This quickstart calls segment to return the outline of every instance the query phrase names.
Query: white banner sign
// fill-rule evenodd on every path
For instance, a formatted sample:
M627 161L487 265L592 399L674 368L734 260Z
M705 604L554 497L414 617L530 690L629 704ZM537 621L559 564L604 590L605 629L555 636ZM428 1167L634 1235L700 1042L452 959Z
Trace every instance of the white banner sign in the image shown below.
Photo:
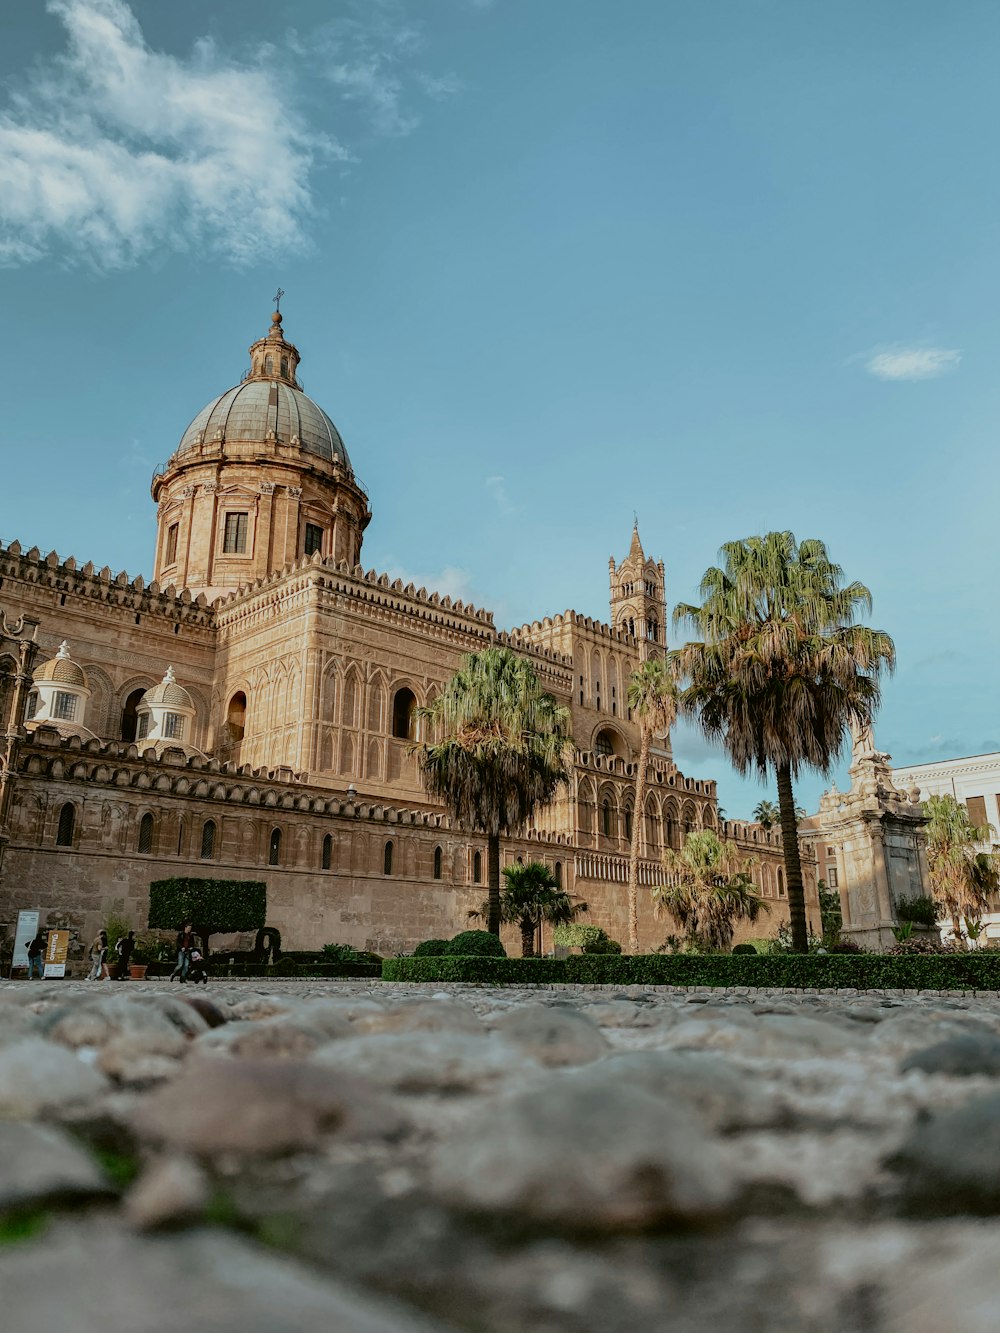
M27 944L37 935L39 918L39 911L22 911L18 913L12 962L12 968L22 967L26 969L28 964Z

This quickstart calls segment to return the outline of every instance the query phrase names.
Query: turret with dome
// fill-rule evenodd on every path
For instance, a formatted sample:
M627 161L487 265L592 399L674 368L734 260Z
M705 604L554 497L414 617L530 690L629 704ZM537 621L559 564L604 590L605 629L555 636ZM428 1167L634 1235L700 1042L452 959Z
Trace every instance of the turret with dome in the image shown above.
M241 382L207 404L192 420L167 464L153 477L152 494L159 507L155 575L158 582L205 593L210 598L251 582L317 551L324 557L358 564L364 531L371 517L365 490L355 476L344 442L329 415L303 392L297 378L300 352L284 335L282 314L275 310L268 334L250 346L251 367Z

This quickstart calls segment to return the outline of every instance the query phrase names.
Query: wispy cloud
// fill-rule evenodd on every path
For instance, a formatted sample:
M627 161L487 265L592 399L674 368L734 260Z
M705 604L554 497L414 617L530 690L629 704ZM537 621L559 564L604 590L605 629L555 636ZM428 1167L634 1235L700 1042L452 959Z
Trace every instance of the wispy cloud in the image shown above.
M0 264L16 265L55 255L63 262L85 262L104 270L122 268L167 251L195 249L237 264L309 246L308 223L315 210L315 176L320 163L354 161L361 128L351 124L350 107L362 109L367 134L408 135L420 121L412 99L440 99L459 89L454 76L428 73L415 62L425 43L420 27L408 21L400 0L367 0L348 18L301 39L294 32L237 60L203 37L183 56L152 50L126 0L48 0L46 7L64 26L65 49L33 68L30 79L0 106ZM288 90L318 76L338 90L336 135L309 121ZM300 97L314 119L330 99Z
M506 515L510 515L520 512L521 507L515 504L507 492L505 478L501 475L494 475L486 478L485 483L486 488L491 494L500 512Z
M896 381L910 381L937 377L956 369L960 363L962 354L960 350L929 346L895 345L876 349L865 355L865 369L878 379Z
M437 571L415 571L404 565L396 562L390 556L385 571L392 580L401 579L404 586L413 583L416 588L426 588L428 592L435 592L468 602L472 596L471 573L462 567L447 565Z

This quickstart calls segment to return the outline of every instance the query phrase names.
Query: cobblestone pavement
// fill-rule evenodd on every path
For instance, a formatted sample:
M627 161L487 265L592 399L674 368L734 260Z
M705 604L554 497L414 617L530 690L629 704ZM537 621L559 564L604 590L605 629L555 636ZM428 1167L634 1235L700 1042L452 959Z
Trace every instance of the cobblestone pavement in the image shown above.
M996 996L435 987L302 980L179 986L164 982L0 982L0 1290L9 1327L74 1332L192 1328L209 1333L529 1330L533 1333L785 1333L994 1333L997 1323L993 1273L1000 1237L1000 1001Z

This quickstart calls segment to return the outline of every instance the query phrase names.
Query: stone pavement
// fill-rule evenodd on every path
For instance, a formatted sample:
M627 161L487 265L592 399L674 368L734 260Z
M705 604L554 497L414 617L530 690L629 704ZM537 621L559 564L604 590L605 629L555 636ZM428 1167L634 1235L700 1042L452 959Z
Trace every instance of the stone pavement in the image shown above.
M994 1265L1000 1237L1000 998L983 996L550 990L295 980L224 982L183 988L163 982L0 982L0 1286L6 1324L56 1333L194 1328L211 1333L336 1329L340 1333L529 1330L533 1333L752 1333L995 1333Z

